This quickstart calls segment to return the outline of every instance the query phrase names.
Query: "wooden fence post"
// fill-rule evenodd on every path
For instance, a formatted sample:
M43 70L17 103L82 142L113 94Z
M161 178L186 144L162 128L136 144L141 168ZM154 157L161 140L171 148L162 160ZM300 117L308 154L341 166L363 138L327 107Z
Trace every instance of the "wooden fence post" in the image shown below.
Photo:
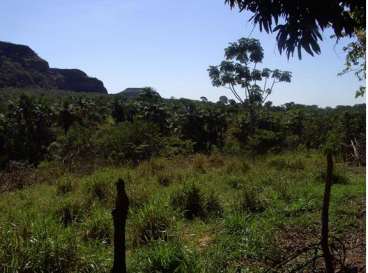
M334 259L330 251L329 244L328 239L329 241L329 208L331 191L333 175L333 160L331 152L328 152L327 157L327 171L326 175L325 188L323 202L321 222L322 222L321 239L321 245L325 262L326 273L334 273Z
M125 190L125 184L123 180L119 179L116 185L117 188L117 192L115 208L112 210L112 214L114 227L114 260L113 267L111 273L127 273L126 266L126 258L125 235L125 228L129 205L129 200Z

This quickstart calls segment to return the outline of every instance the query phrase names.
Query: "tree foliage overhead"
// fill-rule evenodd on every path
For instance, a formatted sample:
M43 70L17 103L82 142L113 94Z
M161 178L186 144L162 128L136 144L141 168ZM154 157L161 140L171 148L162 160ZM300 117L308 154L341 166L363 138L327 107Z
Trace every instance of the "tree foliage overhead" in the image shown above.
M242 38L235 42L231 43L225 50L225 60L221 62L219 66L210 66L208 70L213 85L216 87L224 86L230 90L238 101L242 103L263 104L271 93L274 86L280 82L291 82L291 72L287 71L282 71L278 69L272 70L268 68L258 69L257 66L264 59L263 49L258 40L246 38ZM237 86L244 89L244 100L237 87Z
M355 40L346 45L343 49L346 53L345 68L339 75L348 73L353 72L359 81L362 81L366 79L366 43L365 20L365 10L354 10L351 14L354 19L357 23L356 27L354 32ZM365 92L365 87L361 86L359 90L356 93L356 97L364 96Z
M277 42L280 53L285 51L288 57L292 56L296 48L300 59L303 49L312 56L320 53L320 48L319 43L322 39L321 33L328 28L332 28L337 38L353 35L356 28L365 27L365 1L359 0L325 0L321 1L313 0L266 0L262 1L256 0L225 0L226 5L227 3L231 8L238 7L240 11L249 11L254 14L250 19L255 25L259 25L261 32L263 29L268 33L273 32L277 32ZM363 19L356 20L352 14L354 12L360 14Z

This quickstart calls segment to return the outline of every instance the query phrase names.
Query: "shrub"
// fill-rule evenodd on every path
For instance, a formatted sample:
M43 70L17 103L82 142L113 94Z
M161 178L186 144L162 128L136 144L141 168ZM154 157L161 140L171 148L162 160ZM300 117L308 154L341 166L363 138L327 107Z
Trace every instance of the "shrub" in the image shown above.
M83 238L87 240L98 240L103 243L108 244L112 242L113 229L113 225L111 213L107 211L102 209L98 209L91 214L82 225L83 234Z
M172 229L173 222L172 215L167 207L166 207L158 200L154 200L147 204L142 208L133 213L134 217L132 220L132 226L133 246L143 245L151 241L160 239L163 240L167 240Z
M186 185L182 188L174 193L171 197L170 202L172 206L183 214L185 218L190 220L198 217L204 219L210 215L215 216L219 216L223 214L223 209L217 196L212 192L207 196L202 193L198 187L193 184L189 184L191 185Z
M58 195L65 195L67 193L71 192L73 190L73 186L70 178L65 178L60 180L59 180L56 185L56 191Z
M59 222L65 227L73 223L81 221L83 217L83 207L80 201L75 199L69 198L68 198L61 201L60 204L56 210L56 216Z
M281 180L278 181L272 184L272 189L277 193L278 197L287 202L290 202L293 198L294 194L292 190L293 190L293 186L289 181L281 179Z
M84 191L87 196L87 201L92 202L96 200L101 201L105 201L109 199L109 197L113 196L112 188L110 183L108 181L99 179L94 179L91 181L86 181L83 186L84 187Z
M0 142L1 156L0 161L1 165L5 164L10 161L19 161L28 162L33 165L37 165L44 159L48 145L53 141L55 137L52 129L53 121L53 115L51 107L40 98L34 97L23 94L14 102L9 102L6 115L1 115L0 125L1 129L0 136Z
M132 123L128 122L121 123L117 126L103 129L96 135L94 141L96 144L96 148L98 152L102 157L118 163L120 162L129 161L138 162L142 160L147 159L158 153L161 147L158 128L152 124L140 121L136 121Z
M71 170L76 165L79 167L83 166L94 161L96 157L95 150L95 146L92 140L92 137L95 131L95 130L77 125L76 126L72 126L66 135L60 135L57 140L52 143L48 146L48 155L49 159L64 163L63 164Z
M250 150L253 154L264 154L270 151L279 151L283 145L282 140L283 142L281 133L263 129L257 129L255 133L250 137L247 144Z
M220 201L218 197L214 192L212 192L207 196L206 200L206 204L205 208L207 213L207 215L211 215L217 217L218 217L222 216L223 212L223 209L220 203Z
M266 207L264 201L261 197L261 193L259 189L258 189L253 186L249 186L245 188L244 188L241 193L239 197L239 208L243 211L255 213L264 211Z
M173 137L168 137L163 139L163 148L160 153L162 156L166 157L170 157L178 155L188 155L193 153L193 148L194 144L192 141L188 140L184 140L178 137L172 136Z
M181 189L173 194L170 202L173 207L183 213L184 217L187 219L192 219L196 217L204 217L206 213L205 208L206 203L204 195L200 191L198 187L193 184L189 185L186 185Z
M173 174L168 171L162 171L158 173L157 176L158 183L163 186L167 186L170 185L173 179Z

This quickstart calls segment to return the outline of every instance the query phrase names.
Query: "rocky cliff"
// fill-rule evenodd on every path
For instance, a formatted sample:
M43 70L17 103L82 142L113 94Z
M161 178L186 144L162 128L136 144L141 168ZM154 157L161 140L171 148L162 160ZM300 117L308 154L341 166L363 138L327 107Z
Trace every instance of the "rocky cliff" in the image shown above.
M0 42L0 88L9 87L30 87L53 88L78 92L87 92L108 93L102 81L88 76L83 71L76 69L64 69L50 68L48 63L37 55L32 49L24 45L20 45L4 42Z

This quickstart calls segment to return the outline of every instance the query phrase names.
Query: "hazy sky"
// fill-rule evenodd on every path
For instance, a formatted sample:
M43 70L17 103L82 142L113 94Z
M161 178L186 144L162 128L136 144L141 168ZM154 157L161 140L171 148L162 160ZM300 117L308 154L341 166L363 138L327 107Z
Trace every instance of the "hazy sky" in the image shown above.
M184 97L198 99L203 96L215 101L222 95L232 96L226 89L212 87L206 70L208 66L217 64L223 59L224 49L229 43L243 37L248 37L253 27L247 20L250 14L241 14L224 5L224 0L192 0L182 1L160 0L0 0L0 40L29 45L53 67L64 68L78 68L102 80L110 93L116 93L128 87L152 86L158 90L163 97ZM353 75L336 76L343 69L344 55L341 48L347 41L342 41L337 45L329 37L332 33L324 33L321 55L314 57L305 55L301 61L295 58L288 61L286 56L278 53L274 36L262 33L255 28L251 36L261 40L265 55L263 66L292 71L293 75L292 83L278 85L270 99L277 105L292 101L299 103L326 106L361 103L364 99L355 100L354 95L359 84Z

